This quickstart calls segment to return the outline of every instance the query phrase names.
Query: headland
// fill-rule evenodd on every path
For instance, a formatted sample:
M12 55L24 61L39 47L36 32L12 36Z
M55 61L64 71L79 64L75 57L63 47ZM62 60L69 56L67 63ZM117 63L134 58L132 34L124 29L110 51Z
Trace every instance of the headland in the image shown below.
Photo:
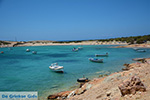
M96 78L91 81L87 82L88 83L83 84L78 88L70 91L66 91L58 93L51 95L48 96L48 99L52 100L53 99L59 99L61 100L62 98L68 100L148 100L150 97L150 74L150 58L144 58L142 62L138 62L129 64L125 64L126 67L122 70L124 71L114 73L108 76L100 76L100 78Z

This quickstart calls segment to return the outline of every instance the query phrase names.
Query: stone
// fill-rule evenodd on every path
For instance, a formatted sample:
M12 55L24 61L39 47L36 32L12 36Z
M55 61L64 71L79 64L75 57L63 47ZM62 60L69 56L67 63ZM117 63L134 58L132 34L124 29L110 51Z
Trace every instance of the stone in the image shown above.
M73 91L66 91L58 93L59 96L62 97L66 97Z
M140 99L141 96L140 95L136 95L135 99L136 97L136 99Z
M107 94L105 95L110 96L111 95L111 91L109 91L105 93Z
M124 71L128 71L130 69L126 67L121 69Z
M56 94L50 95L47 97L47 99L52 100L59 98L65 98L73 91L64 91Z
M126 81L122 84L126 87L129 86L130 82L128 81Z
M70 97L75 95L75 91L73 91L66 97L69 98L70 98Z
M118 86L118 88L119 88L122 95L123 96L127 94L133 94L133 96L136 92L137 91L142 91L142 92L146 91L146 87L144 85L141 81L139 77L135 76L131 77L131 79L128 79L123 82L123 83Z
M103 75L99 75L99 77L103 77Z
M82 85L82 87L78 89L76 89L75 94L79 95L83 93L92 87L92 85L88 83L84 83L86 84Z
M90 89L92 86L92 85L87 83L86 86L86 90Z
M131 88L130 93L134 95L136 93L136 89L135 88Z
M114 79L120 79L121 78L121 74L120 73L116 73L114 74L113 74L105 78L103 82L109 82L113 80Z
M57 99L58 95L50 95L46 98L50 100Z

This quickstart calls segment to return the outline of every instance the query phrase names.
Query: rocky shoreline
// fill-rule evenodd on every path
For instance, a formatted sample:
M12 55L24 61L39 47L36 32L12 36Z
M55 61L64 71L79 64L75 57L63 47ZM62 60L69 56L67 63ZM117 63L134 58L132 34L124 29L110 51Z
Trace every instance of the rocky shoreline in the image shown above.
M51 95L50 94L47 98L50 100L58 99L59 100L65 99L68 100L142 100L149 100L150 96L150 73L150 58L145 58L144 61L140 62L133 63L129 64L125 64L125 67L123 71L114 73L108 76L105 76L100 78L96 78L86 83L81 85L80 88L75 89L71 91L65 91Z
M150 48L150 44L134 44L130 45L122 46L118 46L115 48Z

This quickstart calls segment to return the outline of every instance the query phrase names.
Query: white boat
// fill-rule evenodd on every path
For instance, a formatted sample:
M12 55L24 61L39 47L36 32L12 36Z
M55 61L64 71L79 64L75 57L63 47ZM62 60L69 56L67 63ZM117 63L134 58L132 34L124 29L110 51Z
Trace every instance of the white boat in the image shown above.
M32 51L32 54L37 54L37 52L36 51Z
M138 48L133 48L135 51L140 49Z
M90 61L99 63L103 63L103 59L93 58L89 58Z
M83 47L78 47L78 51L79 50L83 49Z
M135 51L139 52L146 52L146 50L141 49L139 49Z
M138 48L133 48L135 51L140 52L146 52L146 50Z
M96 57L108 57L108 53L104 54L95 54Z
M30 52L30 49L26 49L26 52Z
M54 64L50 64L52 65L48 67L53 71L58 72L64 73L63 72L63 66L60 66L56 63L52 63Z
M79 50L75 48L73 48L73 49L71 50L75 52Z

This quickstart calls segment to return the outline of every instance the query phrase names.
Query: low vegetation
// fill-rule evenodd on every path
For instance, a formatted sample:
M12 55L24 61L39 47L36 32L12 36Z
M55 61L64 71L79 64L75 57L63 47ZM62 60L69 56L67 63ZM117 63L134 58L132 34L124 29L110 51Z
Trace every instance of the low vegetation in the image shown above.
M115 38L105 39L101 39L97 41L103 41L101 42L108 41L106 42L111 41L118 41L125 42L126 40L126 42L131 44L135 43L140 44L144 43L148 41L150 41L150 35L146 35L142 36L135 36L125 37Z
M70 43L74 42L75 43L79 43L83 41L96 41L103 42L116 41L126 42L130 44L134 44L135 43L140 44L144 43L148 41L150 41L150 35L146 35L142 36L135 36L125 37L113 38L107 39L103 39L89 40L84 40L70 41L55 41L52 43Z
M10 42L2 41L0 41L0 45L4 44L2 45L12 44Z

